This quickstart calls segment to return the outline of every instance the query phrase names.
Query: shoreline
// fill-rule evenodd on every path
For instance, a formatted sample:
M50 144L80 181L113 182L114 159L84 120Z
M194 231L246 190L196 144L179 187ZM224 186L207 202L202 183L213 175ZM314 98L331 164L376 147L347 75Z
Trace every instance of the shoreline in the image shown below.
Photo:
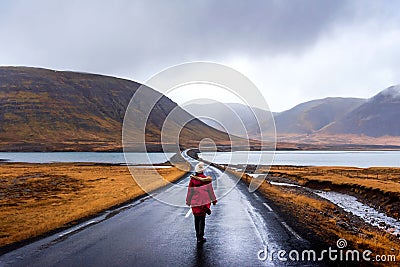
M277 142L274 150L270 151L400 151L400 145L396 144L378 144L376 145L351 143L347 144L328 144L330 143L323 144L301 143L281 142ZM24 143L23 145L19 144L8 146L0 143L0 153L16 153L20 152L25 153L30 153L39 152L37 153L80 152L107 153L124 153L124 150L121 146L116 146L112 144L104 147L100 146L96 143L92 146L71 147L60 145L60 149L55 149L54 146L48 148L40 146L36 146L36 144L29 145ZM162 153L163 149L161 145L148 146L146 151L143 153ZM219 145L217 148L219 152L236 151L241 151L240 147L232 147L223 145ZM261 146L254 145L250 145L250 151L259 151ZM133 150L131 151L125 151L135 153L144 151L137 151ZM193 149L190 147L183 147L180 149ZM249 147L245 147L247 151Z
M346 151L342 150L338 151L312 150L289 150L279 151L271 151L274 155L274 159L272 163L264 166L282 167L288 166L293 167L326 167L333 168L337 167L360 168L400 168L400 163L396 160L400 155L400 150L386 150ZM150 164L143 162L142 155L138 155L138 159L134 159L130 164L126 162L122 152L89 152L1 152L0 153L11 153L8 157L4 155L0 160L0 164L9 163L48 164L52 163L67 164L73 163L80 164L92 164L116 166L145 166ZM169 164L172 158L177 157L177 153L173 156L169 155L161 156L162 153L154 152L159 155L154 155L151 160L158 163L153 163L153 165L158 166ZM215 160L219 160L221 165L226 165L225 162L229 162L228 158L231 152L216 152L221 154ZM248 155L252 157L257 157L259 151L254 151ZM38 153L38 155L23 156L24 153ZM231 165L242 165L236 158L237 163L228 163ZM244 163L248 165L254 165L249 157L249 162ZM196 149L191 149L193 154L198 153ZM49 154L54 153L59 155L39 155L42 154ZM163 161L158 161L159 156L163 157ZM90 153L90 155L80 154L78 153ZM70 153L76 153L78 154L69 156ZM240 157L241 151L235 151L234 153L238 152ZM95 153L103 154L98 157ZM114 154L108 157L107 153ZM153 154L143 152L142 154ZM269 157L269 152L265 151ZM378 156L379 160L375 160ZM248 151L242 151L243 153Z

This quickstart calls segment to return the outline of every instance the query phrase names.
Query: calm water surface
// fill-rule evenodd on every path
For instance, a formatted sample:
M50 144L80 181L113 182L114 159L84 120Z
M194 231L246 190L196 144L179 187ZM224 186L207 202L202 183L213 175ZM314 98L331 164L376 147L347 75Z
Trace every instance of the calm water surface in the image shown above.
M12 162L46 163L57 162L84 162L107 163L117 164L122 163L126 163L126 161L123 153L117 152L116 153L112 152L20 152L16 153L10 152L0 152L0 159ZM175 153L127 153L127 161L131 164L163 163L169 160Z
M271 152L247 152L238 151L234 152L201 153L200 156L203 158L216 163L225 164L231 163L232 164L266 164L260 161L260 156L262 156L273 159L272 164L277 165L317 166L343 166L366 167L380 166L385 167L400 167L400 151L276 151L274 158Z
M400 167L400 151L279 151L274 154L270 152L244 152L238 151L235 152L200 153L200 157L221 164L246 164L268 164L268 162L259 162L260 158L269 161L273 159L272 164L279 165L320 166L344 166L367 167L377 166L388 167ZM19 152L0 152L0 159L15 162L47 163L54 162L86 162L109 163L126 163L124 154L119 152L111 153L103 152ZM172 153L127 153L128 163L133 164L162 163L169 160L174 154Z

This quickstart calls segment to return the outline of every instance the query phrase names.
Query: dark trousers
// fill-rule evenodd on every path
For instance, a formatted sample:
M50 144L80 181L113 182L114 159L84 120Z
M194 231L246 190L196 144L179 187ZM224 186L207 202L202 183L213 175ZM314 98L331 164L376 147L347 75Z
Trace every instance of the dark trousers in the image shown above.
M203 238L204 234L205 226L205 217L207 216L194 216L195 223L196 235L196 236L198 240Z

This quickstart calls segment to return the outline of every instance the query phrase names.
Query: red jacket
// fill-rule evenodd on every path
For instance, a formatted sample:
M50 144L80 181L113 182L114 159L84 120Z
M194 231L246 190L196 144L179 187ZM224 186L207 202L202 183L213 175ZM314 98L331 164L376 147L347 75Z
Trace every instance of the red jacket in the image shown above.
M204 182L191 178L188 189L186 200L186 204L192 206L192 211L195 216L206 216L205 207L210 208L211 202L216 202L216 197L211 182ZM197 173L196 176L206 178L206 176L202 173Z

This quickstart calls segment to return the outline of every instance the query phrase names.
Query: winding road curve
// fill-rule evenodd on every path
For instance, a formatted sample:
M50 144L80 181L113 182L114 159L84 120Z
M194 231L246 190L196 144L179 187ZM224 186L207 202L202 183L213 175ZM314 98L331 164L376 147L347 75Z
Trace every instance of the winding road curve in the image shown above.
M234 188L235 178L213 167L209 167L205 173L217 178L217 183L213 185L217 195L229 188L234 187L226 196L220 199L217 205L212 207L212 214L206 219L206 232L207 242L202 245L197 245L194 230L193 217L190 213L188 208L178 208L162 203L151 197L144 197L124 207L115 210L111 210L100 216L65 231L43 239L0 256L0 266L141 266L272 266L293 265L293 262L283 262L276 259L262 261L258 259L258 252L266 246L270 252L282 249L289 251L293 249L299 250L308 248L310 244L290 228L272 209L264 197L259 192L249 193L245 184L240 181ZM188 175L178 182L183 188L177 196L184 198L189 180ZM197 162L183 153L184 157L193 165ZM305 262L297 263L303 266Z

